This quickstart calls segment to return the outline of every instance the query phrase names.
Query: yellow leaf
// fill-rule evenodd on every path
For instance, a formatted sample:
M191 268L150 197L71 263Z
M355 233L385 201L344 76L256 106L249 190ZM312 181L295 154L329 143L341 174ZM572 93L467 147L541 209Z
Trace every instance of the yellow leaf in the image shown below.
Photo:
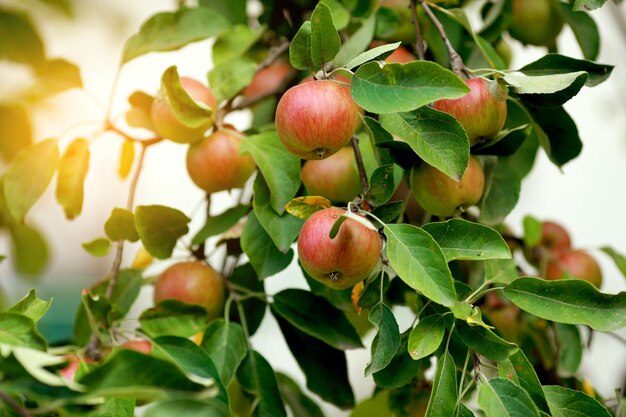
M304 197L298 197L290 201L285 207L286 211L290 214L305 220L317 211L331 207L331 202L326 198L319 196L306 196Z

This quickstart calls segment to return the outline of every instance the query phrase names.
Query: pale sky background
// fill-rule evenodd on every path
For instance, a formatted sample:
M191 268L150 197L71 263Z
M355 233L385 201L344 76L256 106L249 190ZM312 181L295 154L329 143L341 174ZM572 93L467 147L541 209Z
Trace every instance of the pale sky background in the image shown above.
M584 146L582 155L559 171L541 151L533 171L524 182L520 202L506 222L519 233L523 216L530 214L540 219L556 219L570 230L576 247L590 249L600 263L604 274L603 291L613 293L626 290L626 281L606 255L596 249L607 244L626 254L626 74L626 35L620 32L611 13L617 13L611 4L593 13L602 35L603 42L599 62L617 65L610 80L593 89L585 88L565 106L577 123ZM65 58L79 64L89 97L80 91L64 93L48 101L35 115L37 140L52 136L60 137L63 149L73 138L89 134L97 125L80 125L66 131L78 121L102 119L102 108L108 101L120 52L125 41L152 12L175 8L174 0L129 1L125 0L77 1L77 20L68 20L53 13L38 14L37 19L49 56ZM53 257L49 268L36 284L44 297L55 296L58 310L73 316L73 302L77 302L81 290L108 272L113 256L96 260L82 249L81 243L104 235L103 226L113 207L125 207L128 181L119 181L116 174L121 138L108 133L93 142L83 213L76 221L68 222L54 199L54 183L29 215L29 222L38 225L49 239ZM136 196L136 204L165 204L194 215L190 230L195 231L201 226L203 193L189 180L185 167L185 146L165 142L149 149ZM120 115L127 106L126 97L135 90L156 93L162 72L174 63L181 74L204 80L211 63L209 42L200 42L171 54L150 54L132 61L123 68L114 99L113 114ZM626 368L626 348L610 337L596 332L592 347L586 354L580 374L587 376L603 395L612 396L615 388L623 385ZM288 372L304 385L304 379L281 336L277 336L278 328L268 313L262 327L253 339L253 346L266 356L275 369ZM370 335L366 342L367 349L349 352L350 375L358 400L370 394L374 386L371 378L361 377L369 356ZM288 270L266 280L266 289L271 295L287 287L307 287L298 270L293 264ZM0 284L12 298L20 298L32 284L17 280L8 261L0 264ZM16 82L0 83L0 97L25 87L28 77L0 62L0 78L10 75ZM513 40L515 69L535 60L544 52L539 48L524 48ZM565 29L558 41L562 54L582 57L571 32ZM228 193L220 193L212 206L214 213L220 213L229 203ZM232 120L237 127L245 129L249 120L247 114L240 114ZM137 312L151 304L151 291L145 290ZM413 316L399 312L401 331L409 326ZM124 265L131 261L138 246L128 245ZM4 235L0 240L0 253L10 253L10 247ZM328 405L325 409L329 417L346 415ZM156 274L165 267L163 263L148 270ZM0 5L22 4L18 1L0 0ZM626 330L619 333L626 338Z

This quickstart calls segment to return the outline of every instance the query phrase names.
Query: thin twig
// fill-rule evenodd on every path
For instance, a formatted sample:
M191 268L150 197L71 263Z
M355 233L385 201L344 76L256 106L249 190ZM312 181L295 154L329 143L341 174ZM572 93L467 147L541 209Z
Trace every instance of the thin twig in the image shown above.
M201 242L196 249L192 251L192 253L196 259L202 261L206 259L205 250L206 246L205 241ZM206 212L205 225L211 217L210 209L211 205L211 194L207 193L205 198L206 200L206 209L205 214Z
M22 417L32 417L33 415L28 410L23 407L14 399L8 394L0 390L0 399L15 411Z
M451 68L459 77L464 78L469 77L469 74L464 65L461 57L452 45L448 37L442 24L431 9L426 0L419 0L420 3L425 12L436 27L447 49L450 58Z
M420 25L418 20L417 11L417 0L410 0L410 6L412 18L415 30L415 50L417 54L419 60L425 60L425 51L423 37L422 37Z
M362 187L362 192L363 196L366 194L369 188L368 180L364 165L362 155L358 143L358 137L355 135L353 135L351 141L355 156L359 173L360 178Z

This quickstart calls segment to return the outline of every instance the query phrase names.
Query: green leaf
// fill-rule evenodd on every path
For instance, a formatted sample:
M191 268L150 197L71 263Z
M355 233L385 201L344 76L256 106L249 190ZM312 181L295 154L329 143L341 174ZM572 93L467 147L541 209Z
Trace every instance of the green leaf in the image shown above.
M212 87L212 90L218 102L229 99L235 96L251 82L257 70L257 65L253 60L243 57L235 58L214 67L208 73L209 83Z
M0 344L3 344L20 347L26 347L38 350L45 351L47 347L46 341L39 333L36 328L34 321L23 313L9 312L0 313Z
M498 368L499 376L509 380L524 389L530 396L540 411L548 412L549 408L539 379L532 364L528 360L522 350L518 350L513 354L505 359L498 361Z
M426 412L424 417L446 417L455 415L456 404L458 400L456 369L452 355L446 350L438 360L437 370L433 384L430 398Z
M519 274L516 262L511 259L495 259L493 260L489 260L484 262L485 272L485 280L488 280L493 283L509 284L516 279L519 278Z
M259 417L286 417L287 415L279 393L277 384L274 372L269 363L256 351L249 352L244 361L237 371L237 379L240 383L243 389L255 395L258 401L257 407L255 415Z
M503 378L494 378L481 385L478 390L478 404L485 413L486 417L512 417L516 416L533 417L540 417L539 411L527 392L522 388Z
M481 202L481 210L479 221L486 224L493 225L500 224L516 205L518 201L521 189L521 177L513 164L509 163L509 157L500 157L486 160L485 169L485 190Z
M290 264L294 254L291 248L285 253L280 252L258 220L253 211L248 216L248 217L243 229L241 237L241 248L248 257L250 262L260 279L264 279L273 275L283 270Z
M298 289L286 289L273 296L272 311L280 316L301 331L321 340L337 349L343 350L363 347L360 338L354 328L341 311L336 308L326 300L307 291Z
M36 82L30 89L30 94L36 99L43 98L72 89L83 87L82 79L80 73L80 69L77 65L62 59L50 59L45 61L37 76Z
M231 60L242 56L257 42L263 33L263 30L254 30L243 24L239 24L234 26L229 30L223 33L216 39L212 49L212 56L214 65L219 65L227 63Z
M351 37L342 45L339 51L333 60L334 64L337 68L346 66L346 68L351 69L356 66L349 66L348 63L353 61L360 54L367 49L373 39L376 19L373 13L369 18L365 20L359 29L353 33ZM367 62L366 60L361 63Z
M600 34L597 25L591 16L587 13L583 11L577 11L580 6L575 4L573 11L570 4L563 4L559 3L561 15L572 30L581 49L585 58L589 60L596 60L600 51Z
M27 13L2 8L0 11L0 59L7 59L19 63L24 63L36 68L42 66L45 60L45 54L44 45L36 29L30 19Z
M134 417L135 403L135 398L110 398L105 401L95 412L89 415L89 417Z
M612 258L620 272L626 277L626 258L623 254L619 253L614 249L607 246L605 246L600 249Z
M84 182L89 166L90 154L87 139L75 139L68 147L59 162L56 192L56 198L59 203L64 209L67 219L71 220L78 216L82 211Z
M39 230L23 224L14 224L9 225L9 229L12 240L12 260L17 271L20 275L27 276L36 276L42 273L48 263L49 257L49 252L48 245L44 237Z
M246 356L247 348L242 329L239 324L231 322L227 323L222 319L218 319L211 322L204 333L201 346L208 354L218 371L222 383L226 386L231 382L237 368Z
M235 268L229 278L229 282L235 285L236 291L243 295L252 293L256 293L259 297L242 297L240 303L243 309L243 316L247 324L249 337L254 335L261 324L265 315L267 304L266 300L260 295L265 293L265 288L264 281L260 280L250 263L246 263ZM231 308L230 315L230 320L237 323L242 323L238 308Z
M578 72L528 76L524 75L516 75L509 73L505 74L503 78L512 90L519 95L522 100L537 106L546 107L554 107L562 105L576 95L585 84L588 78L588 74L583 71L576 71Z
M291 65L298 70L308 70L313 68L313 64L311 56L311 25L310 21L306 21L302 25L294 37L289 48L289 57Z
M202 6L197 8L182 8L174 12L164 12L156 14L143 23L138 33L131 36L125 44L122 59L122 64L147 53L161 51L171 51L179 49L188 44L218 35L228 29L230 24L222 15Z
M159 259L166 259L170 257L178 239L183 236L188 232L188 224L190 220L185 214L176 209L164 206L156 205L138 206L135 210L135 225L139 236L145 248L150 254Z
M606 0L575 0L573 10L578 11L582 11L586 10L589 11L597 9L603 6L606 2Z
M17 104L12 104L0 103L0 155L4 161L10 161L17 152L31 144L33 142L31 124L29 113L21 106Z
M361 66L352 78L351 87L352 96L356 103L367 111L380 114L411 111L437 100L442 99L452 99L464 96L469 90L466 84L452 72L435 63L427 61L416 61L405 64L382 64L378 62L371 62Z
M427 232L414 226L406 224L389 224L384 226L387 239L387 251L390 264L401 279L411 287L419 291L434 302L447 306L452 306L456 298L452 276L441 248Z
M74 339L79 346L85 346L93 333L100 334L105 328L108 329L111 323L110 315L112 307L107 297L101 296L96 291L92 292L83 293L74 321Z
M179 367L168 361L127 349L120 349L108 357L107 361L80 379L80 383L88 388L91 395L127 396L132 395L138 399L145 399L150 400L162 395L163 391L180 392L198 392L203 390L207 387L190 380Z
M543 108L528 106L528 110L536 123L534 128L541 130L538 134L541 139L541 143L549 157L551 161L560 167L577 157L580 153L582 149L582 145L575 122L563 107Z
M510 343L498 336L490 330L482 326L470 326L464 320L456 320L456 329L460 337L469 349L479 354L495 361L504 360L514 353L519 348L514 343Z
M277 214L281 214L285 211L285 206L296 194L300 186L301 181L300 176L300 160L284 148L275 131L271 131L251 136L241 142L241 153L250 153L254 159L268 185L271 192L270 200L271 206Z
M390 398L389 391L383 390L385 391L378 391L375 395L360 402L352 411L349 417L393 417L394 415L391 410Z
M111 241L106 238L97 238L89 242L82 243L82 247L90 254L93 256L100 257L106 256L110 252L111 246Z
M400 335L398 325L394 316L390 308L381 301L372 308L369 314L368 319L376 329L377 333L372 342L371 349L371 359L365 369L365 376L379 371L385 368L393 359L400 346Z
M610 65L599 64L591 61L577 59L562 55L552 53L546 55L539 59L521 68L520 71L527 75L533 76L536 75L545 75L569 73L583 71L589 74L585 86L592 87L598 85L608 79L614 67Z
M170 336L164 336L153 340L153 355L165 359L178 365L191 379L204 385L216 387L219 392L214 398L228 405L228 399L225 386L223 384L216 368L208 354L201 348L189 339L180 337Z
M401 212L403 212L404 206L404 201L394 201L375 208L372 212L375 216L385 223L390 223L397 219Z
M20 300L7 311L10 312L17 313L29 318L35 322L39 321L45 314L48 310L53 300L45 301L38 298L34 289L31 289L27 295Z
M600 331L614 331L626 326L626 291L613 295L601 293L591 284L583 280L576 279L553 281L547 281L539 278L523 277L514 281L504 289L504 295L515 304L522 309L541 318L558 322L572 324L583 324Z
M190 399L176 399L159 402L149 408L144 415L144 417L169 417L174 416L197 417L231 417L228 406L222 402L212 399L200 402L201 401Z
M395 42L397 43L388 44L379 46L367 51L363 52L346 64L346 68L351 69L364 64L373 60L382 60L388 56L401 45L401 42Z
M445 333L445 325L443 316L439 314L435 314L420 319L417 325L411 331L408 341L407 349L412 359L416 360L427 357L436 351L441 344Z
M575 375L579 368L582 360L584 346L581 337L580 332L577 326L559 323L556 323L554 328L558 347L559 345L558 356L558 360L557 364L560 375L569 376Z
M337 0L320 0L320 2L326 5L330 9L332 16L334 25L337 31L343 30L350 22L351 15L349 10L344 6L343 1Z
M374 380L377 387L385 389L393 389L402 387L408 384L419 375L419 371L425 365L421 361L417 361L412 359L407 349L407 342L409 338L406 333L401 336L401 343L399 348L390 363L383 369L373 374Z
M487 226L461 219L451 219L445 222L435 222L424 225L423 229L431 235L441 248L448 262L456 260L511 259L511 254L510 249L500 234L496 231Z
M580 391L573 390L569 388L553 385L543 387L550 410L553 417L585 417L589 416L598 417L610 417L611 413L597 400Z
M276 376L279 390L281 397L291 411L294 417L325 417L319 406L309 397L303 393L297 383L286 375L281 373L276 373Z
M59 156L57 141L53 139L48 139L24 148L17 153L6 168L2 180L5 202L10 215L17 222L23 222L25 215L43 194L51 180L57 167Z
M135 223L134 214L129 210L121 208L114 208L109 218L104 225L104 229L107 236L111 241L117 241L126 240L133 242L139 240L139 236L135 227Z
M332 61L340 48L341 42L333 21L333 17L329 8L320 1L315 8L311 16L311 58L312 62L315 67L321 67L326 63Z
M290 214L299 218L305 220L313 214L318 211L331 207L331 201L321 196L303 196L301 197L297 197L290 201L285 207L286 211Z
M139 318L140 326L141 330L152 338L163 336L168 336L191 337L204 330L207 318L207 313L205 309L199 306L193 305L189 305L173 299L167 299L160 302L154 307L144 311Z
M318 395L324 400L343 409L354 407L354 395L348 377L348 370L345 352L334 348L314 337L308 335L292 325L273 309L271 309L278 323L289 348L305 376L308 390Z
M382 126L389 132L397 136L398 140L407 143L420 158L430 165L436 168L455 180L460 180L468 164L469 158L469 141L464 129L456 119L448 114L427 107L423 107L412 112L381 115L380 120Z
M192 239L192 244L197 245L203 242L210 237L221 234L225 232L238 223L241 218L248 212L250 206L239 205L226 210L220 214L208 218L205 224Z
M539 244L542 238L543 228L542 224L539 220L532 216L526 215L523 219L523 223L524 235L523 237L525 246L531 247Z
M280 216L271 206L271 196L269 187L262 175L257 175L254 181L253 188L253 206L256 217L276 246L281 252L285 253L290 250L291 245L298 236L304 222L304 220L285 212Z
M375 207L385 204L392 196L395 190L394 171L394 164L388 164L379 167L373 172L369 182L370 186L365 196L365 197L370 204Z
M219 13L226 18L233 24L247 24L246 1L244 0L231 0L227 2L220 0L199 0L199 6L207 7Z
M183 87L176 66L172 66L164 71L161 80L161 93L175 116L178 120L186 126L192 128L197 128L204 125L212 119L213 110L205 104L194 100Z

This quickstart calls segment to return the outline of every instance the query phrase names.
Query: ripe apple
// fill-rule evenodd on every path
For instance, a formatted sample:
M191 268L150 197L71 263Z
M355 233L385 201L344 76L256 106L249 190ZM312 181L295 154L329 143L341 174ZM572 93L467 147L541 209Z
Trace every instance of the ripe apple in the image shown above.
M301 173L302 181L310 195L317 195L325 197L332 201L344 203L351 201L360 193L362 188L358 171L356 165L354 154L352 147L348 146L343 148L336 153L325 159L321 160L310 160L305 162L302 168Z
M456 181L437 169L423 162L418 166L412 169L410 177L410 186L418 202L427 212L440 217L450 217L458 214L466 208L480 202L484 189L484 172L479 162L474 156L470 156L468 165L460 181Z
M352 98L350 92L350 88L340 83L330 80L320 80L301 84L290 88L281 98L277 106L275 119L277 133L285 148L295 155L303 159L324 159L337 152L348 143L359 124L359 108Z
M186 163L188 172L194 183L208 194L229 189L242 187L254 171L256 167L254 159L248 154L240 154L240 148L242 137L238 132L230 129L223 129L214 132L213 134L190 146L187 153Z
M255 74L250 84L243 90L242 95L246 97L258 97L263 96L277 92L282 86L288 76L289 76L293 69L289 63L281 60L273 63L267 67L260 70Z
M512 7L512 20L509 29L509 33L524 44L530 44L540 46L554 46L555 41L563 26L563 20L557 8L559 7L556 1L552 0L513 0Z
M204 307L207 311L209 318L215 318L219 316L224 302L224 288L223 279L221 275L208 265L199 261L188 261L175 264L166 269L159 277L155 283L154 288L154 300L155 304L166 299L174 299L189 304L198 305Z
M190 127L178 120L169 105L164 91L160 91L153 101L151 108L151 119L156 133L163 137L178 143L193 143L201 139L205 133L213 124L213 119L200 126L196 127ZM184 77L180 77L181 85L191 98L197 102L203 103L213 109L216 109L217 103L215 98L209 88L195 79Z
M546 278L550 280L556 280L571 277L585 280L593 284L596 288L600 288L602 281L602 272L598 264L593 257L583 250L571 250L562 253L555 258L549 261L546 270Z
M136 339L134 340L130 340L126 342L121 345L122 348L136 351L142 353L146 354L150 354L152 350L152 344L150 340L142 339Z
M529 248L525 248L524 254L526 258L532 265L537 266L541 264L542 259L553 258L566 251L571 250L571 239L566 229L558 223L551 221L544 221L542 224L542 237L538 244Z
M457 99L443 99L433 103L432 107L436 109L450 114L456 118L466 131L471 145L473 145L483 138L487 138L496 135L503 127L507 117L506 92L495 82L488 81L483 78L473 78L465 81L470 88L470 92L464 96Z
M298 254L303 269L314 279L332 288L340 290L348 288L367 278L377 265L382 249L382 241L378 232L353 219L347 218L341 225L337 234L334 239L329 238L329 233L336 220L345 213L345 209L331 207L316 212L307 219L302 228L298 240Z

